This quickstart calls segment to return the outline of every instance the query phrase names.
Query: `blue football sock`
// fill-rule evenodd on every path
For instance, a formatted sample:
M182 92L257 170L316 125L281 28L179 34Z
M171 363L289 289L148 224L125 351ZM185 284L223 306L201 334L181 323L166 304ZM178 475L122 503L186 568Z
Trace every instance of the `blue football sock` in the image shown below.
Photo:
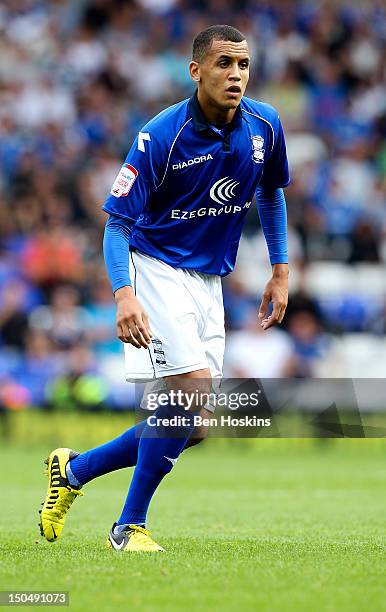
M146 515L152 496L165 475L170 472L194 429L194 413L168 405L159 407L155 413L148 419L148 423L144 428L139 443L137 463L123 510L117 524L132 524L141 525L146 524ZM154 423L155 419L169 419L173 417L179 417L178 425L150 425L149 420Z
M136 465L137 460L140 437L146 424L146 419L131 428L118 437L104 444L80 454L68 463L66 472L70 482L74 486L83 485L95 478L104 474L120 469Z

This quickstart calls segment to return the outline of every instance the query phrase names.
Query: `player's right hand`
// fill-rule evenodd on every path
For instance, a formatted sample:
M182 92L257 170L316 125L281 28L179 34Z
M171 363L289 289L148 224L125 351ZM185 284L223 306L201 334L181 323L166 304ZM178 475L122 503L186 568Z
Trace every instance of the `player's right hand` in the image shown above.
M151 342L152 333L150 327L148 317L146 313L134 293L133 289L129 285L118 289L115 293L115 297L117 309L116 314L117 336L122 342L131 344L137 348L147 348Z

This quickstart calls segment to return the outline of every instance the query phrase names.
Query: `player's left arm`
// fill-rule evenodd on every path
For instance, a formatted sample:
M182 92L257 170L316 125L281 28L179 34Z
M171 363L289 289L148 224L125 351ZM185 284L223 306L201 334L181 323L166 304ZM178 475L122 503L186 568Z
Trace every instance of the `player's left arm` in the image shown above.
M272 276L265 287L258 315L263 329L267 329L282 322L284 317L288 301L288 251L286 205L282 188L270 189L258 188L256 196L260 220L267 244L272 268ZM272 312L269 316L269 306L272 302Z
M286 204L283 189L290 182L284 135L279 117L277 117L275 136L275 143L271 155L265 164L263 176L256 193L257 209L269 252L270 262L272 266L272 276L265 287L258 315L261 323L261 327L265 330L273 326L280 324L283 320L288 302L288 277L289 273L288 260L288 241ZM269 315L269 307L272 303L272 311Z

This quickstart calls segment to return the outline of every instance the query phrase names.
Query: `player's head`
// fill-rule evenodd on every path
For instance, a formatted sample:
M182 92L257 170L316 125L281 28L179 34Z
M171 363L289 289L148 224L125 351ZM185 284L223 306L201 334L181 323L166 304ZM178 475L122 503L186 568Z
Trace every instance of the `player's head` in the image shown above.
M193 49L192 60L190 64L190 73L193 80L197 82L203 98L210 104L224 110L234 109L238 106L247 86L249 75L249 56L248 45L244 35L239 30L227 25L214 25L204 30L197 35L193 43Z

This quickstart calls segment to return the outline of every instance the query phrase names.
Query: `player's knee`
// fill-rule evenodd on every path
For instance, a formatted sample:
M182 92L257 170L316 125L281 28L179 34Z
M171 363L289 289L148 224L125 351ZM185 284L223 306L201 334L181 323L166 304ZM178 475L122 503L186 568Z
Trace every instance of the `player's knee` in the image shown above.
M167 377L165 380L168 390L177 393L181 405L187 410L197 411L202 409L209 403L212 392L212 381L209 369L203 369L175 376Z
M201 424L196 426L193 431L192 435L187 443L186 448L197 445L202 442L207 438L209 431L209 419L213 416L212 412L204 408L200 412L201 420Z

